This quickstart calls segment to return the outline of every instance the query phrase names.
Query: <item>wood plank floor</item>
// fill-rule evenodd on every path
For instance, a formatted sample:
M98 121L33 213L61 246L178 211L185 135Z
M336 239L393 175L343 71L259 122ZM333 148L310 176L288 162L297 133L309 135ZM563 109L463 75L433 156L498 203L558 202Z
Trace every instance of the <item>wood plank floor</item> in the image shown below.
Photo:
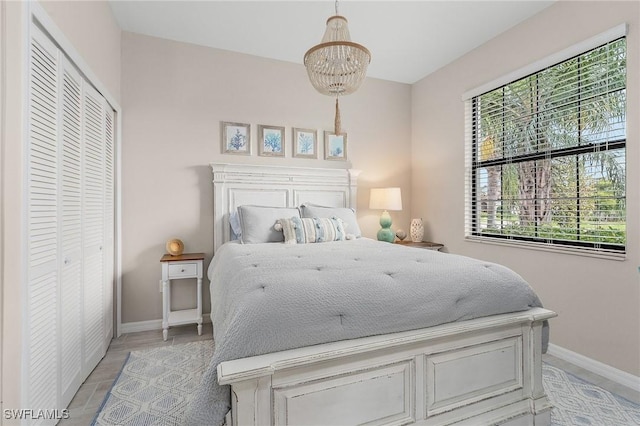
M184 343L199 340L205 340L212 339L212 328L210 323L203 325L202 335L198 336L195 326L172 327L169 332L169 339L165 342L162 338L162 330L157 330L124 334L112 341L105 356L80 388L69 405L70 418L60 421L59 426L85 426L90 425L112 384L120 371L129 351L142 350L154 347ZM640 393L634 391L593 373L550 355L544 355L543 360L554 366L561 368L587 381L619 395L640 405Z

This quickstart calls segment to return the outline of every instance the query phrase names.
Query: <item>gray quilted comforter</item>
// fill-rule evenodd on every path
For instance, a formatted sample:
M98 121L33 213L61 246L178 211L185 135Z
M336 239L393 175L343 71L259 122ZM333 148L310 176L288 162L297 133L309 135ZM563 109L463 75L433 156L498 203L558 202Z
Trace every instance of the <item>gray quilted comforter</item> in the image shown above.
M288 245L275 243L243 245L236 242L224 244L214 256L209 269L215 344L214 356L188 411L187 425L221 425L230 406L230 388L217 385L216 366L223 361L328 342L423 328L445 323L504 313L519 311L541 306L539 299L528 284L518 275L504 266L451 254L412 248L362 238L350 241L297 245Z

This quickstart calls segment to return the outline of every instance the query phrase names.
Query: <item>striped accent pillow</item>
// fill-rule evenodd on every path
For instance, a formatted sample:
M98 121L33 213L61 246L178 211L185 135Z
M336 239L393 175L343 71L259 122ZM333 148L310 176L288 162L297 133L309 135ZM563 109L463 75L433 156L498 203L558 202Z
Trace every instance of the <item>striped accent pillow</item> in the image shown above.
M281 219L277 221L281 225L286 244L297 244L312 243L334 241L341 241L347 239L342 220L334 216L330 218L305 218L293 217L289 219Z

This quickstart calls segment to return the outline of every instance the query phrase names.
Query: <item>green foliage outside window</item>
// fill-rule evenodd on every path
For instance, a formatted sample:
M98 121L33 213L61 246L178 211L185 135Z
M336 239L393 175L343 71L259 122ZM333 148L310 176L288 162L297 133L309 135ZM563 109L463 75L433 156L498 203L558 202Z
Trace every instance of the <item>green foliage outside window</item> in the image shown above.
M624 250L626 239L625 157L626 151L626 42L623 38L472 99L472 140L473 148L472 193L472 230L475 235L514 238L548 243Z

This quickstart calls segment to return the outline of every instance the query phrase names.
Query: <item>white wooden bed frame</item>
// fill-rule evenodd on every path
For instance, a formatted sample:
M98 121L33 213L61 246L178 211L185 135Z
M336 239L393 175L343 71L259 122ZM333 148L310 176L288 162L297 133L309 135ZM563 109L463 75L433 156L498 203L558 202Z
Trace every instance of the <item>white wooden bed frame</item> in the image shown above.
M526 311L446 324L430 328L317 345L224 362L218 366L219 383L232 386L232 409L227 416L227 425L330 425L353 424L386 425L416 424L427 425L549 425L552 407L543 389L541 351L543 321L556 316L554 312L539 307ZM211 164L214 177L214 251L230 238L228 215L242 204L294 207L306 202L335 206L356 206L358 170L285 167L232 164Z

